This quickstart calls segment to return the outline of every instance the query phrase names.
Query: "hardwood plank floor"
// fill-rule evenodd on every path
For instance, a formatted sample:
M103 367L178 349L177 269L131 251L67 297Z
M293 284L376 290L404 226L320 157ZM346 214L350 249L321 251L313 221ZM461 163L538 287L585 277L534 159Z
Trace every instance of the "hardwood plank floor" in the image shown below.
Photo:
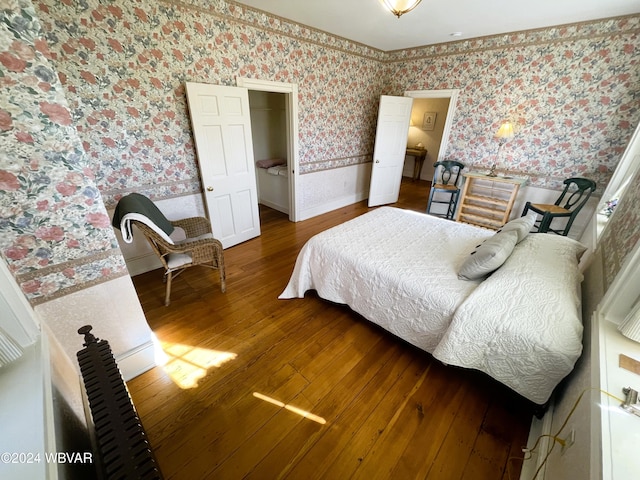
M365 201L303 222L292 223L281 213L261 206L262 236L226 250L227 293L220 293L217 272L198 268L187 270L173 282L171 306L163 307L164 286L160 269L133 278L149 324L168 354L169 362L128 382L128 387L166 479L425 479L516 480L522 464L515 458L526 443L532 412L531 405L502 385L477 372L444 366L433 358L363 319L346 307L324 301L311 291L304 299L278 300L293 268L298 251L310 236L368 211ZM397 206L420 211L426 210L429 182L404 180Z

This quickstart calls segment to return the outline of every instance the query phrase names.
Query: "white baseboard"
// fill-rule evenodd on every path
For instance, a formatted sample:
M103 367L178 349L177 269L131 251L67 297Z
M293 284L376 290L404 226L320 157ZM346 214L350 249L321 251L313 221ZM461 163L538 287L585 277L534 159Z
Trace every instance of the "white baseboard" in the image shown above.
M534 478L537 480L544 480L545 476L546 465L541 468L540 467L541 463L545 460L546 452L548 451L550 438L546 436L542 438L543 435L551 435L551 429L553 420L554 404L552 399L547 409L546 413L542 419L533 417L527 443L527 448L532 448L539 438L541 439L536 450L529 459L524 461L521 472L520 480L531 480L538 468L540 468L538 475Z
M259 203L265 206L273 209L286 214L289 214L289 207L287 206L280 205L270 201L262 199L261 200L260 198Z
M156 255L152 252L148 253L150 254L138 256L131 258L125 258L127 268L131 277L151 271L157 269L162 268L162 264Z
M116 357L119 368L125 381L128 381L137 376L147 371L156 366L156 355L155 357L156 348L153 341L149 341L144 344L137 347Z

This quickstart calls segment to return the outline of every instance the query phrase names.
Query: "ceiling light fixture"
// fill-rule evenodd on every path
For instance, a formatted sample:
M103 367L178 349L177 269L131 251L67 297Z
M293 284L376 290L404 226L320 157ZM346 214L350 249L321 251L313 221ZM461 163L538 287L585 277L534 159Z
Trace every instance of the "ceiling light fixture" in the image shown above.
M404 14L414 9L422 0L379 0L388 10L399 18Z

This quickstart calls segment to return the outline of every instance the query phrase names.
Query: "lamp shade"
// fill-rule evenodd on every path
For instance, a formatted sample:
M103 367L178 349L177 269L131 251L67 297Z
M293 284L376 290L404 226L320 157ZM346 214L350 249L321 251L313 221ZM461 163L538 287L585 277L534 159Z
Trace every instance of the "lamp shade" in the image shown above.
M503 139L509 139L513 137L514 135L514 131L513 124L509 121L505 121L504 124L503 122L495 135L496 138Z
M618 330L626 337L637 342L640 342L640 303L639 301L625 318L623 322L618 326Z
M379 0L388 10L399 18L402 15L414 9L422 0Z

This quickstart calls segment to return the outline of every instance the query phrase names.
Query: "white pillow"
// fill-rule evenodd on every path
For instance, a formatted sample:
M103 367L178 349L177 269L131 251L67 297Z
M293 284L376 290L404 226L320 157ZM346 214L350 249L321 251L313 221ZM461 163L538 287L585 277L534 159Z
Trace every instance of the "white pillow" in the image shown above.
M513 220L505 224L499 231L500 232L515 231L518 236L517 243L519 243L527 237L533 226L538 215L534 212L529 212L527 216L524 216Z
M462 280L475 280L480 279L491 273L500 267L511 254L518 240L518 234L513 231L499 232L486 240L473 252L467 258L458 271L458 278Z

